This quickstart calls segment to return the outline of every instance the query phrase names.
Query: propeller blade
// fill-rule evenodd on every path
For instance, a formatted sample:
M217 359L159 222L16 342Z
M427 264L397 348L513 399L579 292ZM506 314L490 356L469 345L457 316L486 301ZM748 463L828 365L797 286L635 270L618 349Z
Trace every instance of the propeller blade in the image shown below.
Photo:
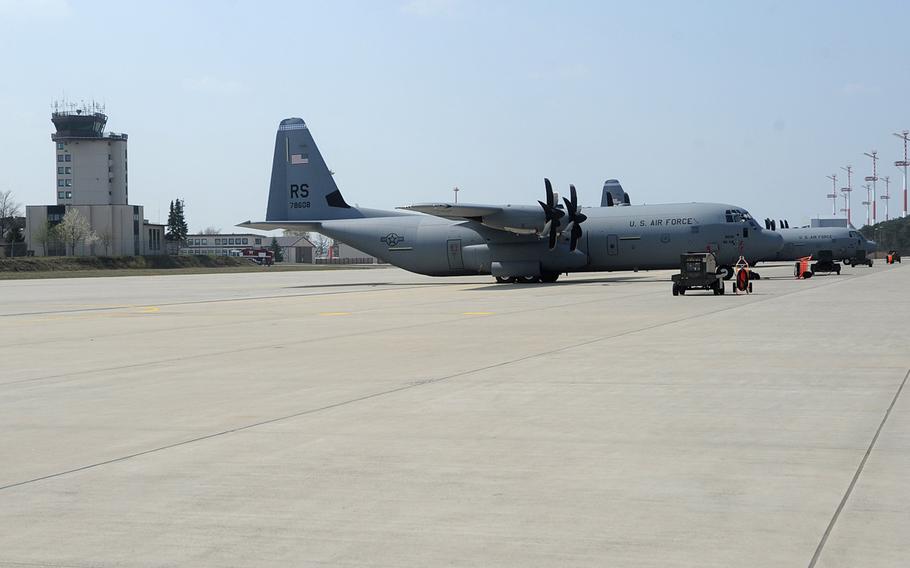
M553 191L549 178L544 178L547 197L547 203L537 200L544 212L545 218L545 224L540 234L541 236L545 234L548 235L548 242L551 250L555 248L558 235L560 231L560 220L565 214L565 212L556 207L556 197Z
M583 233L580 224L588 218L578 210L577 194L575 186L570 184L570 199L563 198L566 206L569 222L565 230L570 230L570 251L576 250L578 241Z
M613 207L614 205L614 201L611 193L608 192L604 195L606 195L607 207Z
M774 219L770 220L770 226L772 231L776 231L776 223Z
M624 192L623 196L623 200L624 204L629 205L630 205L630 197L628 193Z
M570 244L569 248L571 252L576 250L578 241L582 235L582 230L578 224L573 224L570 235Z

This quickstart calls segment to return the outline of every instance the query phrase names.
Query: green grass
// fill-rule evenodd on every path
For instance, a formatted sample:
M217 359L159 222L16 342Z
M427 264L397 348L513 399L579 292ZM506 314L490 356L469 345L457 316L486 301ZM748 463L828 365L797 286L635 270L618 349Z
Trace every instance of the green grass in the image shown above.
M368 268L364 266L350 265L335 265L279 264L268 267L256 265L245 259L233 257L189 256L141 256L137 257L50 257L0 258L0 280L62 278L78 278L108 276L133 276L270 272L279 272Z

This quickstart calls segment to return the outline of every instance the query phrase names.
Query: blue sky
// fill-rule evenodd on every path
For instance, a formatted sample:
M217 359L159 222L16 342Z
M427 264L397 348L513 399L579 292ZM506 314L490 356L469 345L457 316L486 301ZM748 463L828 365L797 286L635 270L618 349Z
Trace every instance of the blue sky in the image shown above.
M394 2L94 2L71 0L0 0L0 101L7 129L0 145L0 189L11 189L22 203L53 203L55 188L50 112L54 99L105 101L111 130L130 134L130 202L145 205L149 219L165 218L169 199L184 197L191 230L215 226L227 231L236 222L264 217L275 128L282 118L299 115L308 123L348 202L386 209L414 202L451 199L451 187L461 187L459 201L533 203L542 196L544 175L563 191L574 182L583 204L597 205L604 178L618 177L635 202L718 201L742 205L756 215L801 220L830 212L828 175L851 163L860 177L872 173L865 151L879 150L883 175L892 175L892 194L898 194L900 142L890 133L910 127L910 61L906 31L910 7L904 2L524 2L453 0L417 0ZM866 218L856 192L853 217Z

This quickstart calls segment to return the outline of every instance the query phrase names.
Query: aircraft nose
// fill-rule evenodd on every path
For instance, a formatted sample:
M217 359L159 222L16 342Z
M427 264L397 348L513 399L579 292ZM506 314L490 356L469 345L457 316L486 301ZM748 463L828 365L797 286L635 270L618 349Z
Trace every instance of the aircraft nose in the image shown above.
M749 250L745 252L750 258L756 261L761 260L769 260L774 258L783 246L783 237L777 232L761 230L756 232L756 238L750 240Z
M876 251L877 249L877 245L876 241L871 240L867 240L866 243L866 249L867 253L872 253Z
M776 255L780 251L783 246L784 242L783 236L779 233L772 231L763 231L764 239L763 241L768 248L767 253L770 256Z

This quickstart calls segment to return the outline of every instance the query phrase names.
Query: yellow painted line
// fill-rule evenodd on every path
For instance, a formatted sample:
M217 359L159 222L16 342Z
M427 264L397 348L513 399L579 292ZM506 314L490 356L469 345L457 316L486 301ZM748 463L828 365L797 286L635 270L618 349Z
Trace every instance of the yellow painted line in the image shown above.
M480 316L493 315L493 312L465 312L461 315L476 316Z
M153 306L149 306L141 309L140 312L145 314L156 313L160 312L160 308Z
M352 314L349 312L324 312L319 314L321 316L325 316L329 317L336 316L347 316Z

